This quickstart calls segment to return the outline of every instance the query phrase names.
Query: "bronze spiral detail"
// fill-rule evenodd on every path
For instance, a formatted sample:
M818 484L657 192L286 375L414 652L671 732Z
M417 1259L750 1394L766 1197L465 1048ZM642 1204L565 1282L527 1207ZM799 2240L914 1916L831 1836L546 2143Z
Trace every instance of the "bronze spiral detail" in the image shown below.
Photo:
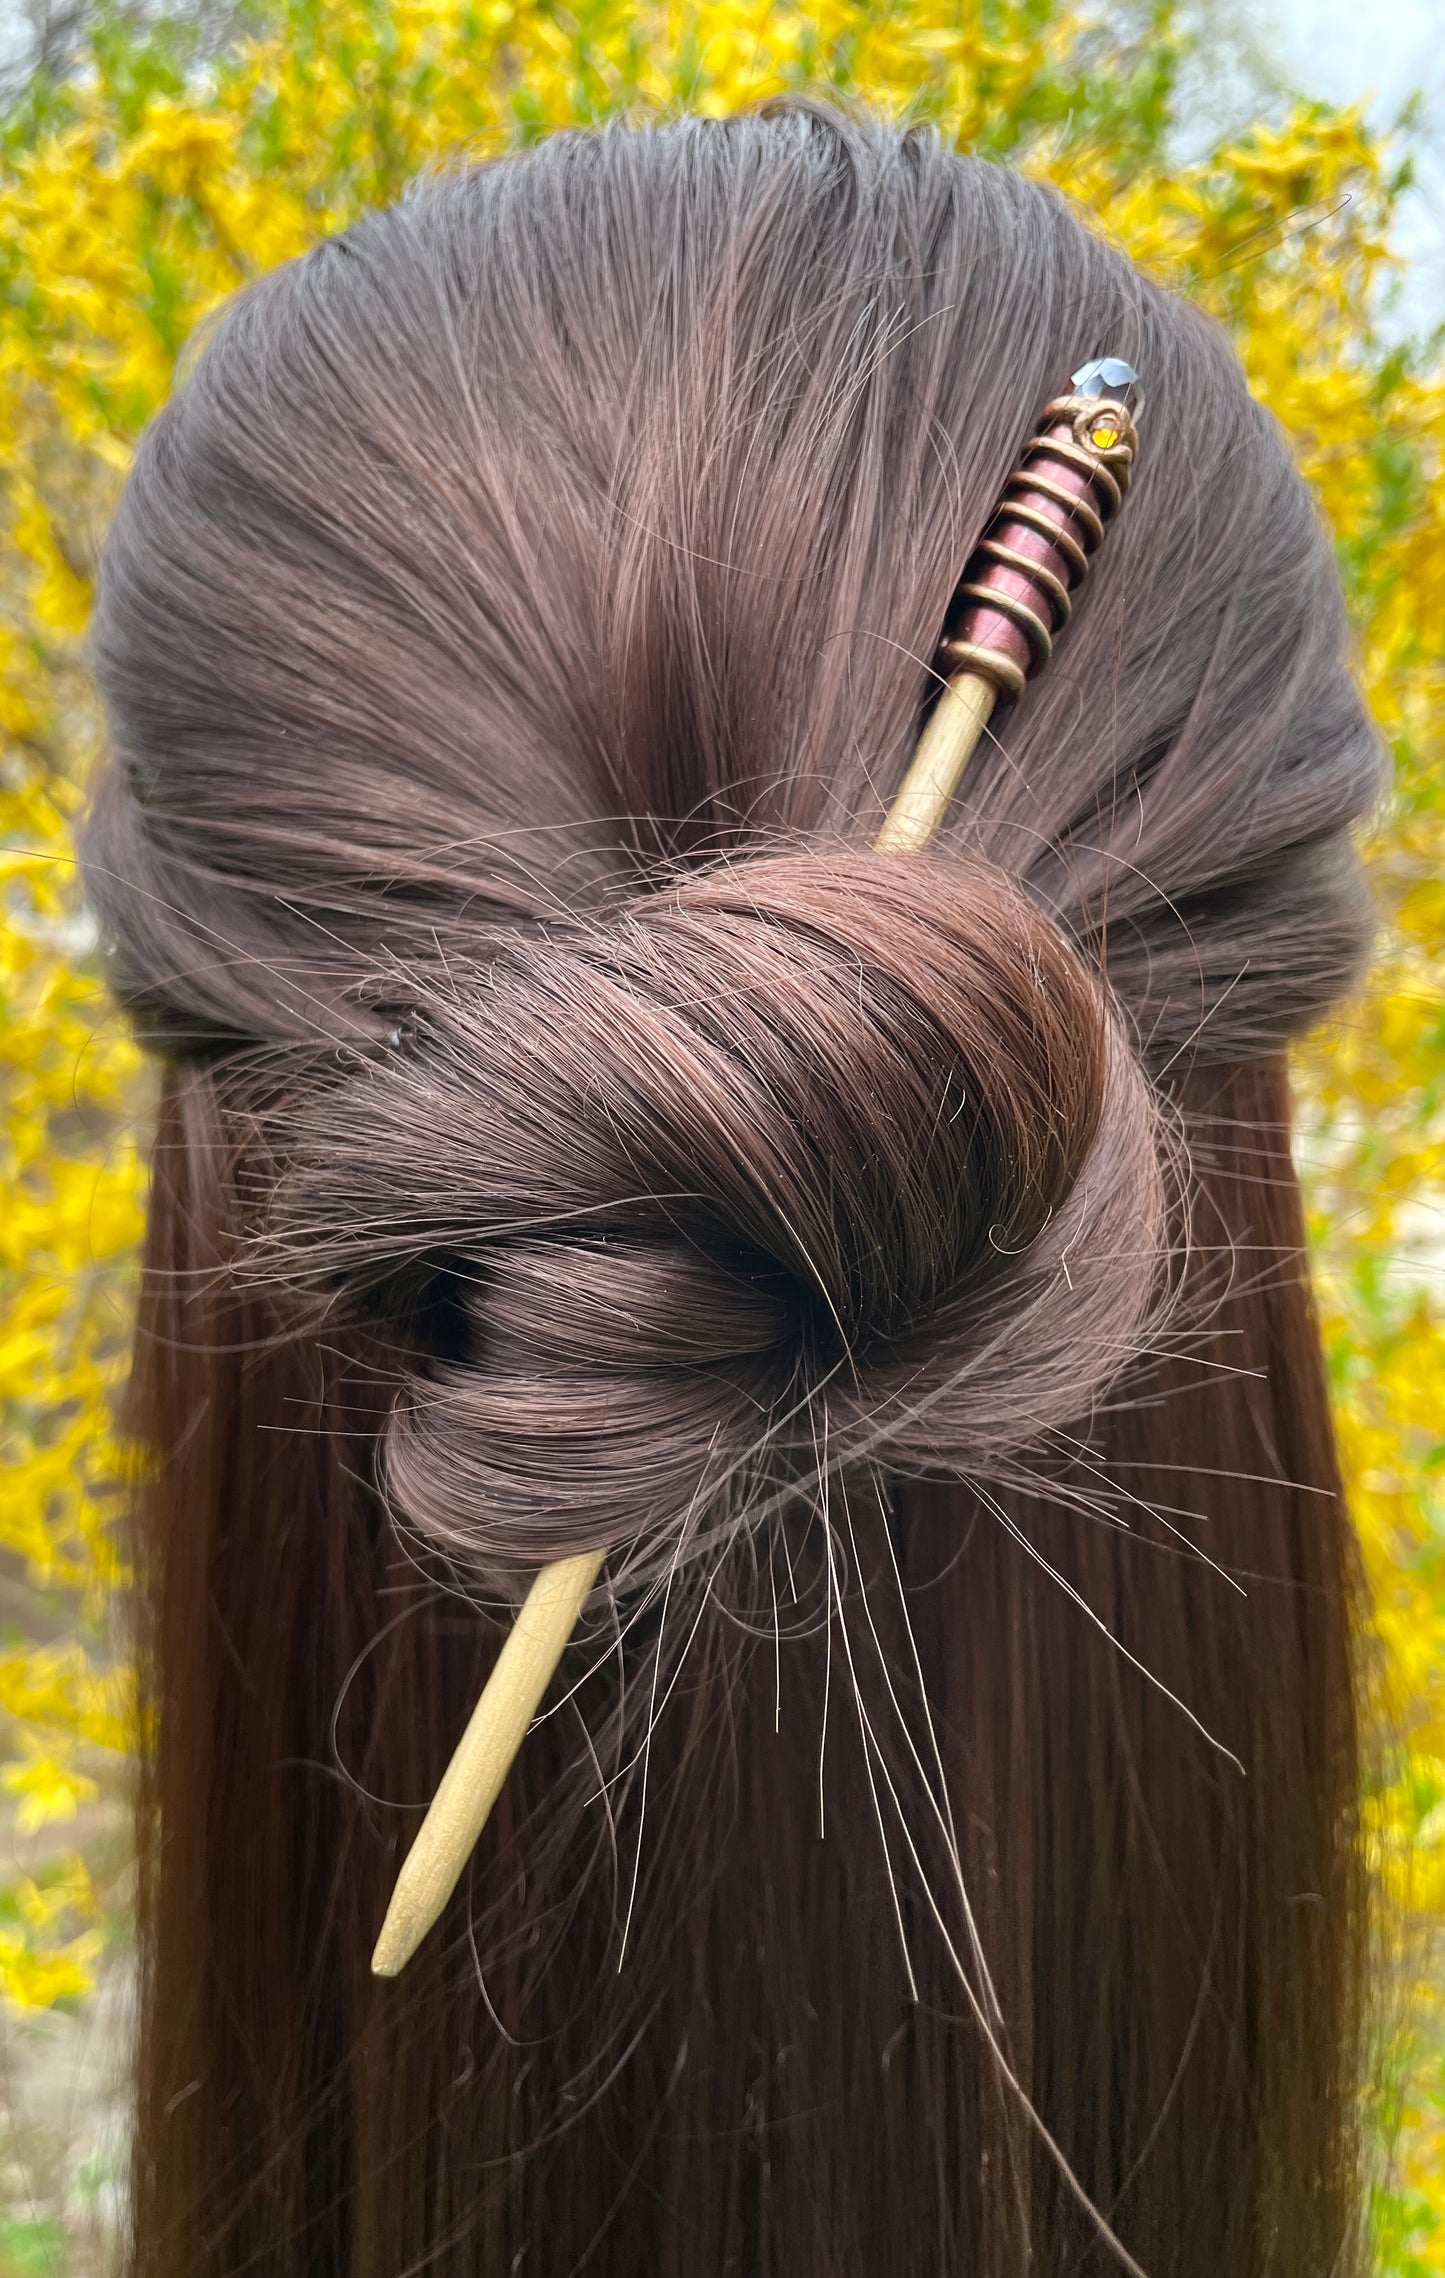
M1129 486L1137 445L1135 421L1124 404L1108 395L1075 393L1051 400L963 574L935 664L947 677L966 672L991 682L1001 697L1017 697L1030 673L1049 660L1054 638L1069 617L1073 598Z

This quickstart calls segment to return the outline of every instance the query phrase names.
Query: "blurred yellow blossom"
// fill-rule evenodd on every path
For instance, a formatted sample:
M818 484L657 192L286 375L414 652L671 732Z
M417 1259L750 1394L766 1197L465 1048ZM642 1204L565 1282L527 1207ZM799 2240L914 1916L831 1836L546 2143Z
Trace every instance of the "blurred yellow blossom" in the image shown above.
M19 1799L15 1822L22 1833L31 1833L51 1821L73 1819L81 1802L93 1798L98 1792L97 1781L47 1752L31 1733L22 1735L23 1758L0 1769L0 1789Z

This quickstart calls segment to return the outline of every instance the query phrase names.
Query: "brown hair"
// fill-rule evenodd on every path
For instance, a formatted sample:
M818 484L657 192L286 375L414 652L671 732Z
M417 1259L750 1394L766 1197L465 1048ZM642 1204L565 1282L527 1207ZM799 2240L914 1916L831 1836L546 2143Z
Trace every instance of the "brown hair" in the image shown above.
M140 2273L661 2277L1147 2271L1155 2278L1343 2272L1355 2266L1360 1914L1348 1546L1301 1252L1282 1046L1348 983L1368 933L1347 827L1374 795L1378 750L1348 673L1328 544L1220 332L1084 232L1050 193L912 133L798 108L573 136L426 184L232 303L145 440L110 537L94 641L116 747L88 830L87 865L122 994L166 1063L133 1401L155 1461L139 1520L156 1743L142 1799L144 2003L132 2266ZM932 855L867 851L916 738L948 595L1043 400L1093 353L1127 355L1149 391L1139 477L1049 672L994 723ZM366 1969L394 1871L536 1560L605 1542L607 1576L441 1929L395 1985Z

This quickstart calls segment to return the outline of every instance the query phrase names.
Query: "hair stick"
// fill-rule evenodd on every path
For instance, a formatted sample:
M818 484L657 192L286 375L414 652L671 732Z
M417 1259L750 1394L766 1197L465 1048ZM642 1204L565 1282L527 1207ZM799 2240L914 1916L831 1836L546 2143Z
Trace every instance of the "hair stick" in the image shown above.
M979 738L1000 698L1017 696L1029 675L1047 661L1104 530L1127 490L1138 439L1125 399L1137 377L1121 359L1104 357L1073 374L1072 393L1050 403L964 572L937 657L947 676L876 842L881 851L921 852L936 835ZM445 1910L604 1564L605 1548L549 1562L536 1576L400 1871L370 1965L377 1976L397 1976Z

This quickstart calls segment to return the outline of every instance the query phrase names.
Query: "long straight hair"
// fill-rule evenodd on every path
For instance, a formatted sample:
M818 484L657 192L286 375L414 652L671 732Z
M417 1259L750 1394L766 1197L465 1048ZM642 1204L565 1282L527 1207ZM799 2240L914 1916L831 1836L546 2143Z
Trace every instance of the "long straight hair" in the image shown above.
M1375 792L1379 756L1349 675L1329 550L1286 453L1214 327L1086 234L1051 195L938 142L805 107L569 137L439 180L260 283L223 314L143 445L107 548L95 647L115 740L85 850L119 988L165 1065L132 1403L151 1461L136 1520L153 1746L141 1794L143 2013L131 2264L138 2278L575 2278L1147 2271L1151 2278L1289 2278L1358 2268L1356 2130L1363 1946L1350 1551L1302 1253L1284 1046L1350 982L1369 932L1347 831ZM981 747L937 853L890 860L865 851L916 739L948 596L1039 407L1084 357L1112 351L1147 377L1147 443L1134 489L1054 662ZM393 1876L536 1560L593 1542L611 1551L601 1588L442 1925L395 1984L367 1970Z

